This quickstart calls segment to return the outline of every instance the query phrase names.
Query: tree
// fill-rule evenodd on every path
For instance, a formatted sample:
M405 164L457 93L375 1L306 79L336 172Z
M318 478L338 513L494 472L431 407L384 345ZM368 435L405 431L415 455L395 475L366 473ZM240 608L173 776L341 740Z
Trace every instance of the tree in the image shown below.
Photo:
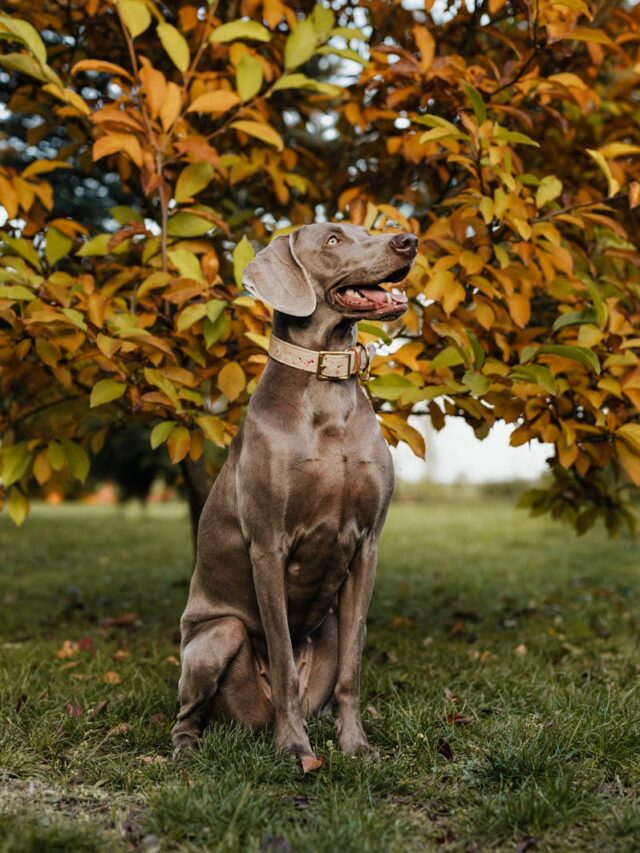
M463 417L482 438L498 419L517 425L511 443L539 440L553 444L552 485L525 498L534 511L550 511L584 531L601 515L612 532L633 521L628 495L640 482L640 298L636 207L640 194L635 100L640 12L611 2L478 0L477 6L405 8L392 0L286 4L280 0L164 6L148 0L88 0L69 6L15 1L0 19L2 87L10 117L9 158L0 169L0 195L7 214L0 261L0 424L3 492L13 521L23 522L30 494L63 468L83 480L108 431L136 419L152 425L152 445L166 444L172 462L197 463L207 442L227 447L265 362L270 318L268 309L240 291L243 266L273 233L321 217L351 220L371 228L404 227L420 236L419 260L406 284L412 306L400 325L360 324L361 338L393 344L376 362L368 387L387 440L424 452L420 435L406 421L411 413L426 413L440 430L448 417Z

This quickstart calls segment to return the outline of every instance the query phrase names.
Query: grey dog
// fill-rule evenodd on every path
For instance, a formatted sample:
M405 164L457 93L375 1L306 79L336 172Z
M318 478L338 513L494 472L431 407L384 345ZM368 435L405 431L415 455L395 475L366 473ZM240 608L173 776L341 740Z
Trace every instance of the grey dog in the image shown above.
M409 273L417 252L417 238L407 233L372 235L363 227L341 224L313 224L274 239L246 268L243 281L249 291L274 307L274 337L293 353L309 352L319 363L315 373L270 359L252 396L243 426L232 443L228 458L214 484L199 523L196 565L182 621L182 670L179 685L180 708L172 736L175 752L193 748L208 719L232 719L256 728L274 723L276 748L308 760L314 758L305 719L335 700L338 746L347 754L369 749L360 714L360 670L376 564L378 540L393 489L392 461L374 412L357 379L357 367L366 357L355 344L357 319L395 319L407 309L406 295L381 288L379 284L400 281ZM322 367L333 360L349 366L340 376L326 376Z

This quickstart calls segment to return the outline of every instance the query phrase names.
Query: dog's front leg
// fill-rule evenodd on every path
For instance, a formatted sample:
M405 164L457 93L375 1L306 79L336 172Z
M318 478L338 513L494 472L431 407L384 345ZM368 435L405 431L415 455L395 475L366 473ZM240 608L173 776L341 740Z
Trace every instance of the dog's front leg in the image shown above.
M361 662L366 636L366 620L374 582L377 554L377 545L373 537L368 537L362 543L351 564L348 576L339 594L338 621L338 676L335 691L337 705L336 726L341 751L351 754L370 749L362 724L360 710L360 684Z
M293 652L287 616L286 555L280 550L262 549L252 544L251 555L254 582L261 620L267 643L270 673L272 698L275 720L275 745L277 749L302 757L314 757L308 737L299 694L299 679Z

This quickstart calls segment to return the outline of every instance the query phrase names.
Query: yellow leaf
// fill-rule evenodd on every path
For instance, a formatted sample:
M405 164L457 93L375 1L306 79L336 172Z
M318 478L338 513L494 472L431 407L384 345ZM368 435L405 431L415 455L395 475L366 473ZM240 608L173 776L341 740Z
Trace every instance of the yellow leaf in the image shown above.
M167 441L167 447L171 461L176 464L183 460L191 448L191 437L189 431L186 427L178 426L173 429L169 435Z
M258 22L253 20L235 20L222 25L216 28L210 36L210 41L214 43L227 43L239 39L246 39L264 42L268 42L271 38L271 34L268 29Z
M112 379L104 379L97 382L92 389L90 399L90 406L91 408L106 404L120 398L126 392L126 384Z
M615 445L619 460L628 476L636 486L640 486L640 448L616 437Z
M435 54L436 44L433 36L429 30L425 27L420 25L413 26L413 35L420 54L420 67L423 72L428 71L432 65Z
M227 362L218 375L218 386L221 391L230 402L235 401L239 396L245 387L246 383L246 378L244 372L241 367L237 362Z
M20 527L25 520L28 510L28 503L27 499L21 491L17 487L13 487L10 492L8 503L8 511L11 518L16 526Z
M177 330L181 332L185 331L206 316L206 305L203 303L197 303L186 307L177 318Z
M190 53L188 45L181 33L173 26L167 23L160 23L156 29L163 47L176 67L183 73L188 69L190 61Z
M385 413L379 416L383 424L397 439L406 443L419 458L425 458L426 450L423 436L416 429L409 425L403 417L397 414L389 414Z
M211 164L202 162L189 164L181 173L177 181L174 196L178 203L182 203L188 201L195 195L206 187L214 176L214 169Z
M163 128L166 131L170 129L175 122L179 115L182 104L182 97L180 88L174 83L170 81L167 84L165 96L159 115Z
M542 208L544 205L558 197L562 192L562 182L554 175L548 175L542 179L537 189L535 199L537 208Z
M602 156L608 159L614 159L620 157L626 157L640 154L640 145L631 144L620 142L612 142L598 149Z
M211 415L205 415L194 418L196 422L208 439L218 446L222 447L226 446L225 435L225 430L223 421L218 417Z
M233 122L231 126L244 133L259 139L273 146L280 151L284 149L284 144L280 135L270 125L258 122L246 120L241 120Z
M59 160L36 160L28 165L22 172L22 178L29 178L58 169L65 168L72 168L71 164L67 162Z
M244 102L249 100L260 91L263 81L263 67L261 62L255 57L249 54L244 54L241 58L237 66L236 73L236 86L241 99Z
M592 149L586 149L587 153L593 158L607 179L608 187L608 195L611 196L615 195L620 189L620 185L611 173L609 165L603 155L599 151Z
M308 18L299 22L293 31L286 40L284 53L285 67L288 70L299 66L311 58L315 50L317 43L317 34L312 20Z
M197 97L188 107L187 112L224 112L239 104L240 100L237 94L228 90L220 89L213 92L208 92Z
M124 23L132 37L135 38L146 30L149 26L151 22L151 16L148 8L145 3L138 0L119 0L118 5L118 10Z
M33 474L40 487L49 480L52 474L52 469L48 459L47 452L44 449L37 454L34 460L33 467Z

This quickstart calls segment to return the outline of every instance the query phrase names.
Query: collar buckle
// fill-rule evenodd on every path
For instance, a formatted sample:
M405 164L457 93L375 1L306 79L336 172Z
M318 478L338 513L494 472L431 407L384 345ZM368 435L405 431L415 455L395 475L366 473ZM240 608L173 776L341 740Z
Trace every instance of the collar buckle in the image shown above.
M352 349L344 351L321 351L318 353L316 373L317 379L325 381L334 380L346 380L350 379L354 372L355 362L355 354ZM326 362L327 357L335 357L333 356L342 358L347 357L346 366L346 371L338 375L328 375L322 371L327 367Z

